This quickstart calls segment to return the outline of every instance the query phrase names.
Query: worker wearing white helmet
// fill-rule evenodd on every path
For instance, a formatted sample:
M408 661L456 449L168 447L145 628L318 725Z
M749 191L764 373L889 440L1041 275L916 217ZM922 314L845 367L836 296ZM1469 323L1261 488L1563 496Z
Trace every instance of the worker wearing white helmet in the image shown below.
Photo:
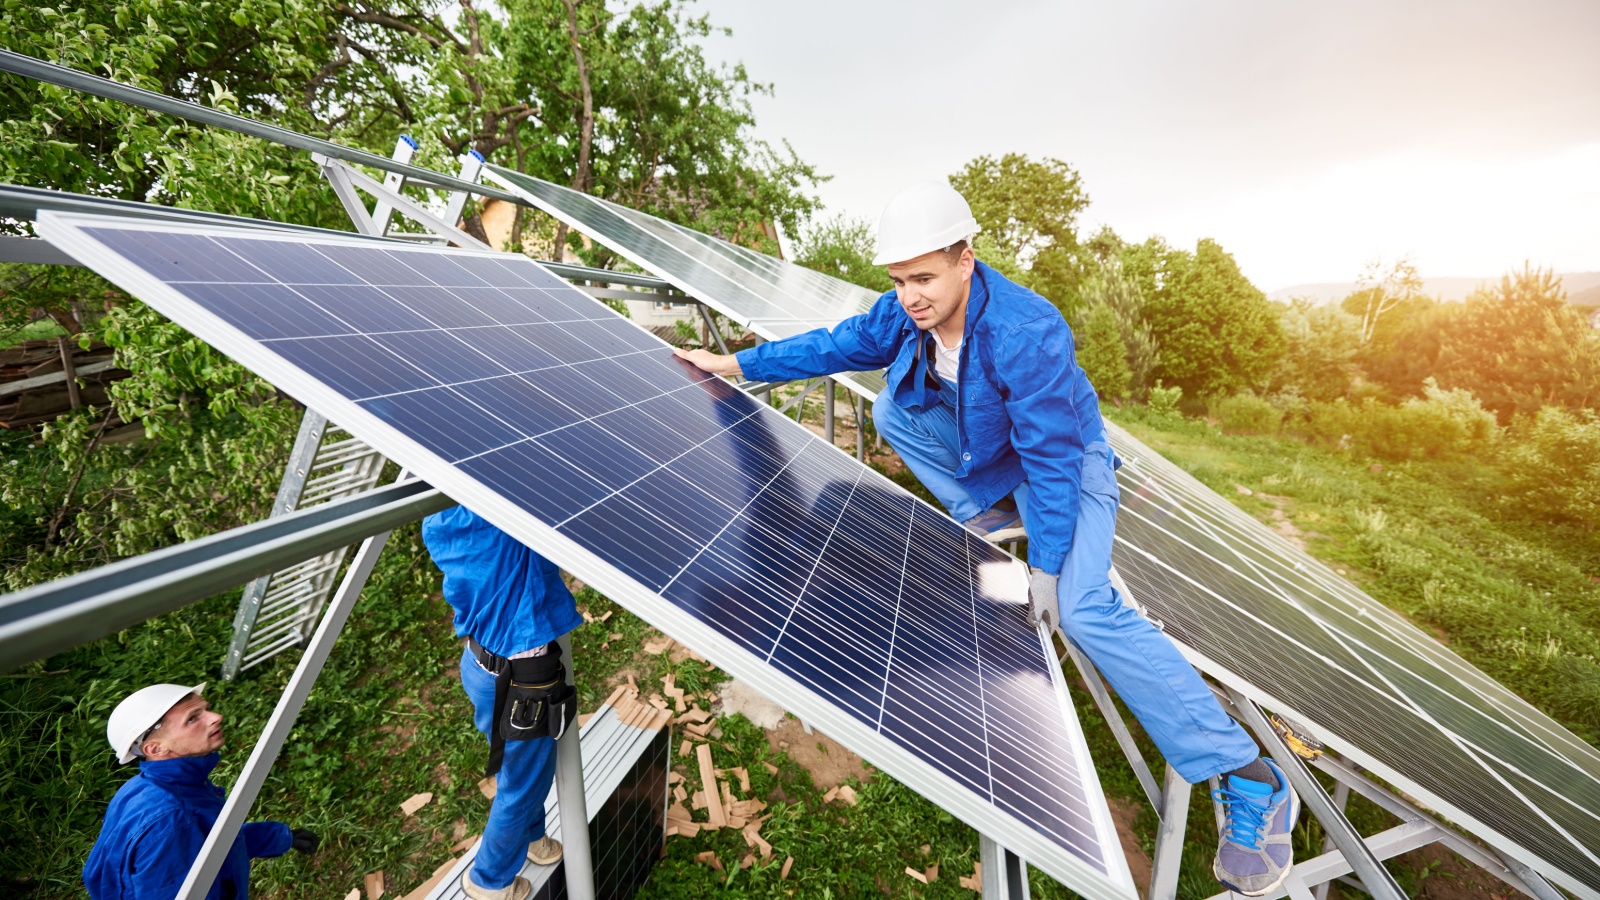
M157 684L132 693L112 711L106 734L119 764L140 760L140 772L121 786L109 805L103 826L82 873L91 900L169 900L177 893L223 807L225 792L208 778L219 761L223 743L222 718L201 696L205 685ZM208 900L247 900L251 858L277 857L291 849L307 854L315 851L319 839L313 832L265 820L244 825L207 895Z
M878 223L876 264L885 265L895 286L864 313L836 325L728 355L681 350L677 353L710 373L774 382L885 368L887 385L873 403L873 422L915 475L958 521L991 542L1028 536L1031 621L1062 630L1101 670L1178 773L1192 784L1224 775L1224 787L1215 794L1226 821L1213 870L1230 890L1252 896L1270 892L1284 881L1292 864L1290 834L1299 805L1282 772L1223 710L1196 672L1166 637L1121 598L1108 577L1118 496L1116 466L1094 390L1076 361L1072 334L1056 306L975 259L970 240L980 229L965 199L943 182L920 182L907 187L887 205Z

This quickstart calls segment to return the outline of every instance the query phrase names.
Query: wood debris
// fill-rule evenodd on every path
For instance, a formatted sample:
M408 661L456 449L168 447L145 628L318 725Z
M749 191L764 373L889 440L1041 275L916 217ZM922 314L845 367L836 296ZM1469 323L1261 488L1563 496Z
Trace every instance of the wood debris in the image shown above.
M625 636L621 633L611 633L607 639L607 643L608 642L620 640Z
M960 887L982 893L981 863L975 862L972 876L960 876L958 880Z
M687 792L683 785L679 784L674 786L672 789L672 795L679 803L687 800L688 796Z
M662 710L668 710L668 702L659 695L652 694L648 699L648 704Z
M697 707L681 715L677 716L672 724L699 723L705 722L713 718L710 712Z
M725 827L727 823L714 776L714 767L709 744L701 744L696 747L696 751L703 791L708 809L710 825L717 828Z
M707 865L717 871L725 871L724 866L715 851L707 850L696 855L695 862Z
M658 655L669 650L675 642L672 638L665 635L644 641L642 646L645 653L652 655Z
M759 852L761 858L766 859L772 856L772 849L770 844L763 839L759 833L760 822L753 822L744 826L741 830L744 838L749 846Z
M594 621L600 622L604 622L611 618L615 610L610 611L608 611L597 619ZM613 635L613 639L620 637L622 635Z
M740 860L739 867L741 869L749 868L756 860L756 856L753 852L747 854Z
M909 866L904 868L904 873L908 876L924 884L928 884L928 879L924 873Z
M686 725L683 730L702 739L706 738L709 733L714 726L714 722L709 721L695 725Z
M706 801L707 793L703 790L693 792L691 803L693 810L703 810L708 808L707 799Z
M492 801L495 797L497 792L497 784L494 776L483 778L478 784L478 789L486 798Z
M405 817L409 817L415 815L417 811L432 801L434 795L430 792L416 793L399 805Z
M780 880L786 880L790 873L795 859L791 856L788 856L781 868L780 873Z
M481 838L481 835L472 835L464 838L453 845L450 849L453 854L458 854L467 850L476 845Z
M667 783L670 785L676 785L683 781L683 776L679 773L675 771L669 771L667 777Z
M777 766L769 762L763 762L763 765L770 775L776 776L778 774L779 770Z
M939 865L936 863L923 870L929 884L937 881L939 874Z
M751 790L747 768L742 766L729 768L727 771L737 776L740 784L740 791L748 794Z
M706 657L691 648L686 648L688 651L688 658L701 662L709 662Z
M385 878L382 870L367 874L364 878L364 887L367 900L378 900L383 896L385 889Z
M342 900L359 900L361 893L361 889L357 888L353 888Z
M457 858L452 856L437 867L427 880L404 896L401 900L423 900L439 883L443 881L457 861Z
M857 794L854 788L849 785L840 785L837 789L837 798L853 806L857 804Z

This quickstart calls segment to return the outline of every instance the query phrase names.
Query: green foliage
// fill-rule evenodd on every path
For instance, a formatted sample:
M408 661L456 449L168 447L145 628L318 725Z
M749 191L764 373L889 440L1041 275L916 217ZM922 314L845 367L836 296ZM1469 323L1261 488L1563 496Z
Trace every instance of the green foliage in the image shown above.
M881 293L893 290L893 284L885 268L872 263L875 250L875 240L870 222L838 214L802 232L795 263Z
M1179 416L1179 405L1183 396L1183 389L1179 386L1163 386L1159 379L1154 387L1150 389L1147 404L1148 412L1155 416L1164 418Z
M997 158L985 155L975 158L948 179L953 187L967 200L982 231L993 242L999 256L1015 260L1026 274L1020 282L1055 302L1066 314L1076 311L1078 304L1076 293L1079 272L1077 218L1089 202L1078 173L1066 162L1049 157L1036 161L1022 154L1010 153Z
M1570 411L1546 406L1533 415L1518 420L1511 428L1504 441L1503 463L1511 489L1509 493L1526 512L1539 518L1580 523L1590 528L1600 527L1600 416L1591 410Z
M1075 330L1077 361L1101 399L1119 401L1127 396L1131 380L1127 351L1123 344L1115 314L1106 304L1095 304L1088 307L1079 326Z
M1360 321L1340 308L1297 300L1283 307L1280 323L1284 341L1284 352L1273 383L1281 390L1291 388L1308 400L1327 401L1346 396L1357 373L1355 359L1360 343Z
M1135 281L1124 272L1116 259L1099 264L1082 285L1082 300L1090 310L1103 305L1112 315L1125 355L1125 363L1129 373L1128 392L1138 399L1145 396L1150 386L1152 374L1159 360L1159 353L1155 339L1144 316L1145 298Z
M1295 429L1327 446L1351 449L1367 456L1392 460L1459 456L1488 451L1498 438L1500 430L1493 417L1468 391L1440 389L1430 381L1422 398L1412 398L1395 407L1368 397L1356 405L1342 399L1329 403L1310 403L1303 424Z
M1268 401L1246 391L1238 394L1214 400L1210 406L1210 415L1219 421L1225 432L1237 434L1268 435L1276 434L1284 418L1284 412Z
M1145 315L1162 355L1155 373L1165 381L1183 387L1190 396L1203 397L1267 385L1283 354L1283 341L1277 308L1241 274L1233 258L1211 239L1201 239L1193 254L1164 249L1164 245L1143 245L1123 261L1136 281L1148 279L1158 286L1146 295Z

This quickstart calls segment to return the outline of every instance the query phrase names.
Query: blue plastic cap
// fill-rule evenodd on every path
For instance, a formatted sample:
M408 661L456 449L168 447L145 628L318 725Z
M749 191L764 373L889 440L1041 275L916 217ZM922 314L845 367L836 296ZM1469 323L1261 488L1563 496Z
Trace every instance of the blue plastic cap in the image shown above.
M471 156L480 162L486 162L485 157L480 153L474 149L469 151L470 156Z
M413 138L411 136L402 134L400 137L401 140L411 147L412 151L419 149L419 143Z

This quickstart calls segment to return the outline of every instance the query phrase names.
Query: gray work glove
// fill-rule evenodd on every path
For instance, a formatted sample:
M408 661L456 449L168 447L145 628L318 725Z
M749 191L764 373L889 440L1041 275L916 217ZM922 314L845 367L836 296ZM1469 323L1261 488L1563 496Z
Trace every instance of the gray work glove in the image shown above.
M1058 629L1060 621L1059 604L1057 589L1058 577L1036 567L1030 567L1029 608L1029 623L1036 626L1043 621L1052 632Z

